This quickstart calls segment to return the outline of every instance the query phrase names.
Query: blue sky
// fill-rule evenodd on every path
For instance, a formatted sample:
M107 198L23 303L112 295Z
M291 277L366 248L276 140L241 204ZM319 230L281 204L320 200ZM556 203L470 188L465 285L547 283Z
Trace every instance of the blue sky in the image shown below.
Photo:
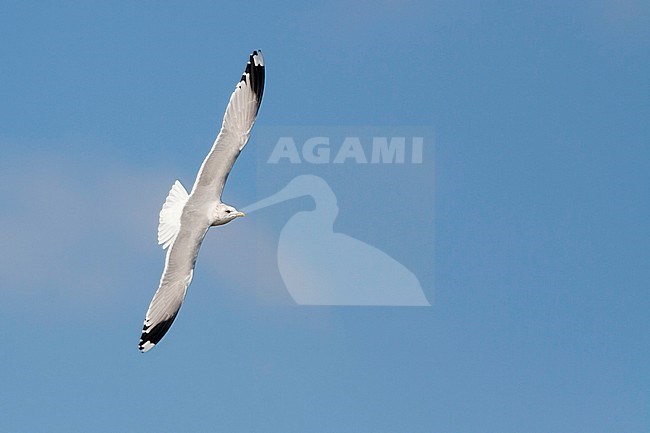
M0 241L0 360L0 432L194 431L199 432L646 432L650 429L649 312L650 116L650 7L641 1L559 2L419 2L415 1L216 4L212 2L32 2L8 0L0 5ZM366 240L393 246L392 252L418 275L433 306L425 308L299 307L280 302L256 280L264 271L244 272L248 250L262 248L245 235L254 222L239 221L208 234L186 302L168 337L144 356L136 348L143 316L159 278L164 256L155 239L159 208L176 177L189 187L216 133L225 105L250 51L261 47L267 62L267 87L256 128L430 127L435 133L435 161L429 183L402 197L406 204L433 199L434 207L422 216L395 215L392 225L366 211L356 216L344 209L371 209L380 201L377 190L341 210L339 228ZM239 208L265 196L256 178L262 150L256 146L257 130L231 175L225 198ZM223 250L222 244L248 238L240 250ZM384 228L380 236L368 229L370 220Z

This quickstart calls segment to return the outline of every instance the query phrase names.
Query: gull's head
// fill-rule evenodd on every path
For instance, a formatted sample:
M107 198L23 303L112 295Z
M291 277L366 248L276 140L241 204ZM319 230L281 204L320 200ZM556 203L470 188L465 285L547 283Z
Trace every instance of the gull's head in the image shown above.
M210 226L216 226L225 224L233 220L238 217L242 217L246 215L239 211L232 206L223 203L219 203L217 206L213 215L213 220Z

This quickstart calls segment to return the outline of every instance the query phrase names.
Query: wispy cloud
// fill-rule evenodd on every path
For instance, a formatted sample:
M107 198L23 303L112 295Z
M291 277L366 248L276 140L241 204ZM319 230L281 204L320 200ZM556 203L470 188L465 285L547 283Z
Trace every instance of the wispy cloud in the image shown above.
M132 166L107 155L47 150L9 155L0 162L0 194L4 201L0 215L0 241L4 247L0 251L0 277L2 284L0 295L6 300L25 300L48 308L71 304L104 302L129 289L149 268L148 262L157 263L143 258L155 256L155 240L158 208L166 192L168 180L165 171Z

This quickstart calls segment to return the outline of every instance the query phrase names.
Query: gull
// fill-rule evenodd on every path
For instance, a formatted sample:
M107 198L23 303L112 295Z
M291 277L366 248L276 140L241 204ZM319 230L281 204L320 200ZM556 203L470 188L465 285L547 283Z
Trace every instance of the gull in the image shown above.
M202 164L192 189L189 195L178 179L173 185L160 212L158 232L158 243L167 250L164 268L158 288L148 308L139 344L139 350L144 353L154 347L168 331L178 313L192 279L196 260L201 244L210 227L223 225L246 214L220 201L226 180L238 156L248 141L262 100L265 72L262 52L257 50L252 53L241 78L231 96L223 118L221 129L210 151Z

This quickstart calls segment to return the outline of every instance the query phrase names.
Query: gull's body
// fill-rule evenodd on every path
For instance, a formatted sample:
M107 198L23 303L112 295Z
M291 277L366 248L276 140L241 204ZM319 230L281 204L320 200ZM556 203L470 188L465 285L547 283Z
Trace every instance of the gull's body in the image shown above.
M164 270L157 290L147 312L139 347L142 352L148 351L158 343L171 326L180 308L191 280L197 256L204 237L211 226L223 225L244 214L221 202L223 187L237 157L247 142L262 99L264 84L264 63L261 51L253 51L245 71L229 101L219 134L202 165L190 194L176 180L160 213L160 224L158 230L158 241L167 251Z

